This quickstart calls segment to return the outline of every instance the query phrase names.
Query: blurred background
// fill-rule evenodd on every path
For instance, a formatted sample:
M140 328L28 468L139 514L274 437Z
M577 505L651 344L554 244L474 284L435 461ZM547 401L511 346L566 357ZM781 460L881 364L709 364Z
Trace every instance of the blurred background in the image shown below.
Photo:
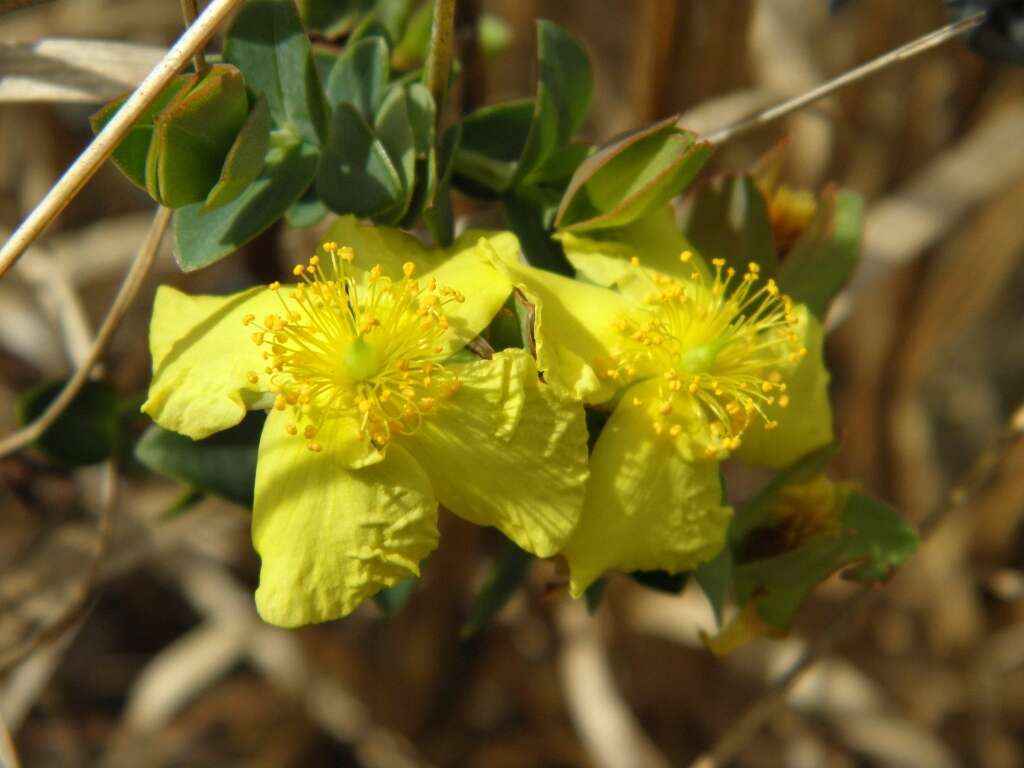
M212 498L170 517L181 486L130 467L122 472L108 531L97 524L111 478L100 468L66 471L29 449L0 458L0 765L47 766L684 766L736 732L735 725L809 642L826 630L852 588L835 578L817 591L787 638L758 640L725 660L706 652L697 633L714 625L699 589L672 598L613 577L597 614L568 599L556 563L534 563L526 583L486 631L466 638L459 633L497 547L498 535L442 515L442 541L409 603L392 619L370 602L346 620L290 632L260 624L250 598L259 565L248 538L249 511ZM963 487L917 556L848 627L835 647L738 747L731 764L746 766L1016 766L1024 764L1024 444L997 440L1024 394L1024 72L993 65L954 42L865 80L791 118L726 145L706 172L743 169L787 135L786 182L815 191L831 180L863 193L868 203L864 258L854 283L834 308L828 347L841 449L833 470L895 505L913 523L942 507L980 458L985 481ZM634 0L461 0L464 27L485 10L506 21L511 37L502 55L473 62L455 99L465 108L533 92L535 17L552 18L584 42L595 68L595 100L584 137L595 141L680 111L692 129L707 131L801 91L946 23L942 0L858 0L830 17L825 0ZM89 113L142 79L182 28L177 0L56 0L0 6L0 236L5 238L87 143ZM0 434L16 429L14 398L28 387L65 375L79 363L148 227L153 204L108 164L0 285ZM226 292L263 280L307 253L316 235L277 226L246 247L242 255L186 277L177 270L166 238L155 268L105 356L106 374L126 397L145 391L150 368L145 335L155 285L168 282L195 292ZM94 38L133 44L112 50L52 49L55 70L40 73L22 45L46 38ZM63 623L27 653L15 653L58 616Z

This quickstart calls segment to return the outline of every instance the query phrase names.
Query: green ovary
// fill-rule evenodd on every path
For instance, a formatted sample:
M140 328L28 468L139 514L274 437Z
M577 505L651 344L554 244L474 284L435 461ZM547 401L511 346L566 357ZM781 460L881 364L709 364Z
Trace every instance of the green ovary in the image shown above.
M340 363L343 371L347 377L354 381L363 381L372 377L381 371L380 353L377 348L365 340L362 336L357 336L342 352Z

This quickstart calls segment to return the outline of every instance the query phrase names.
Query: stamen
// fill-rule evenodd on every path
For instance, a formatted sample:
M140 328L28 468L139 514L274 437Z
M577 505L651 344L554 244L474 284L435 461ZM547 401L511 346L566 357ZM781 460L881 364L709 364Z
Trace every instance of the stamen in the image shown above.
M455 394L461 385L456 375L441 365L445 347L440 343L450 324L444 310L449 303L465 301L463 294L432 279L423 287L415 279L416 265L407 261L398 280L385 275L381 265L373 265L362 282L350 269L355 256L352 248L328 241L322 245L323 256L313 255L306 264L296 264L291 273L300 281L289 291L279 291L280 283L271 283L284 311L267 315L261 325L251 313L242 317L243 326L255 328L250 340L264 348L269 391L275 395L273 409L291 412L293 420L284 427L287 434L302 437L308 450L318 453L324 449L316 439L328 421L347 416L357 420L357 437L383 446L398 434L408 434L419 428L427 415L436 411L438 402ZM260 382L255 370L246 375L250 384Z
M659 399L651 411L654 433L678 436L685 427L674 404L679 397L695 400L709 420L710 444L706 451L707 458L723 458L741 446L741 436L755 420L761 420L768 430L777 426L766 410L775 405L786 409L790 401L782 371L808 354L794 329L798 321L792 299L781 293L774 279L761 282L761 265L750 261L741 277L722 258L711 259L713 274L710 279L696 268L687 280L678 280L640 268L652 287L643 297L644 308L614 321L613 326L623 342L608 358L593 363L600 379L622 385L635 381L640 371L648 376L660 371ZM687 250L678 256L683 264L693 263L694 254ZM630 264L640 269L639 259L633 257Z

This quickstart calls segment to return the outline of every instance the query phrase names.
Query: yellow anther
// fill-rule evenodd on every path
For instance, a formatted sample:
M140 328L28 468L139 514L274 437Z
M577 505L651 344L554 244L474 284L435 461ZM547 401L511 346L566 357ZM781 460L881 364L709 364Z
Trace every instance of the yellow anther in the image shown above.
M285 395L279 395L275 398L274 405L274 409L278 411L284 411L287 406L287 401Z
M319 265L320 261L319 256L314 255L309 258L309 266L315 267Z
M760 265L755 262L749 262L747 266L749 272L755 275L759 274L761 270Z
M406 278L412 278L416 271L416 265L412 262L405 262L402 267L402 271Z
M640 265L640 261L638 257L634 256L630 258L630 262L631 266L635 267L639 267Z
M342 246L337 250L337 254L343 261L351 263L354 259L354 250L349 246Z
M693 255L692 251L688 250L683 250L679 256L681 263L689 263L693 259Z
M303 433L304 437L308 440L310 440L316 436L318 432L318 428L313 425L308 425L304 428Z
M243 326L247 326L251 324L255 321L255 315L250 313L245 315L242 319Z
M246 376L248 383L253 384L257 384L259 381L259 377L255 371L249 371Z
M293 267L292 272L293 276L299 277L304 273L305 267L301 264L297 264Z
M287 434L293 436L297 435L298 431L297 425L293 423L288 423L285 428Z
M311 452L318 453L322 451L322 445L315 441L307 442L306 446Z
M711 260L713 266L719 269L725 265L725 260L721 258L715 258Z
M681 435L683 430L681 425L677 424L673 424L669 430L669 435L672 437L677 437Z
M250 337L254 344L259 345L263 344L264 338L264 332L260 331L258 332L254 332Z

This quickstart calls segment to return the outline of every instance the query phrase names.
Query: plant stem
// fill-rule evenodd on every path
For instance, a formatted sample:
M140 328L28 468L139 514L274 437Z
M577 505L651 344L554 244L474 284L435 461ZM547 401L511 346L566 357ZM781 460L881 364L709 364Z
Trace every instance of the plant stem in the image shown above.
M454 45L454 24L456 0L436 0L434 7L429 51L424 69L424 81L434 100L439 120L442 110L448 84Z
M150 104L155 100L187 61L207 42L221 23L243 0L213 0L127 100L114 117L97 135L11 236L0 251L0 278L4 275L38 236L81 190L110 156Z
M198 15L198 0L180 0L181 4L182 12L186 27L191 26L195 21ZM201 77L207 73L208 66L201 46L195 53L193 57L193 63L197 74Z
M980 11L974 15L936 30L845 73L811 90L728 125L704 137L711 144L720 144L784 117L849 85L898 63L905 61L975 28L987 19L987 11Z
M56 397L36 420L0 440L0 458L28 445L39 438L59 417L71 403L88 380L91 373L133 301L155 259L160 244L171 220L171 209L159 208L149 230L89 351L84 360Z

